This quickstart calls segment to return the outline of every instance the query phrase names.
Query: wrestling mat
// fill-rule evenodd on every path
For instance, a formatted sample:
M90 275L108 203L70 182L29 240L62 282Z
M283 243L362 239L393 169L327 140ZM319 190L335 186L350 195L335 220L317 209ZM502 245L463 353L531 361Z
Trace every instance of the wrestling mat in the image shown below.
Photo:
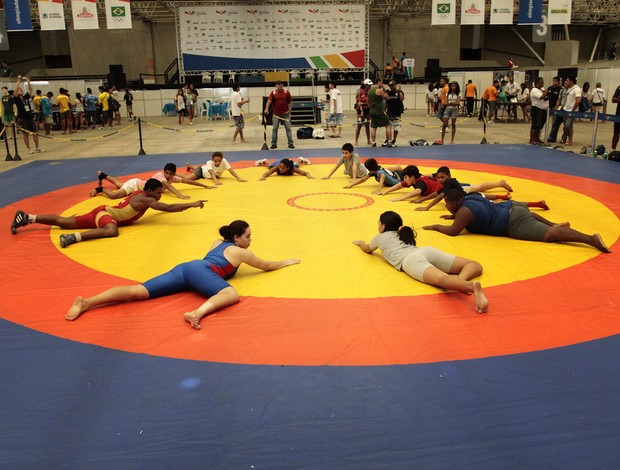
M32 224L12 236L8 230L15 211L72 215L112 202L104 197L88 198L99 169L124 180L136 176L146 178L173 161L184 175L184 162L203 163L211 154L195 154L35 162L0 175L4 296L0 313L0 357L2 420L0 448L12 466L165 467L196 464L217 468L402 468L416 464L429 468L464 467L489 468L538 465L567 468L606 467L618 461L618 367L614 359L620 349L620 294L617 288L620 165L543 148L524 146L459 146L360 150L361 160L373 156L382 164L416 164L424 174L447 164L460 182L475 183L505 179L513 186L513 200L547 202L551 209L540 214L555 222L570 221L572 227L586 233L599 233L613 252L607 256L586 245L537 243L468 234L452 238L423 228L447 213L443 202L427 212L415 212L416 204L389 201L405 190L386 196L373 195L374 180L349 189L341 168L326 181L340 150L224 153L245 183L226 173L219 188L210 190L179 184L174 186L193 200L208 199L204 208L172 213L150 211L135 225L121 228L119 238L88 241L62 249L57 238L67 230ZM88 311L73 323L63 318L76 295L89 296L113 286L142 282L182 262L203 257L218 235L218 228L236 219L248 220L252 229L252 251L263 259L301 258L301 264L265 273L244 265L230 282L241 295L241 302L203 319L200 332L190 328L181 315L204 301L198 294L186 293L143 302L107 306ZM377 232L378 216L387 209L396 211L417 230L419 246L430 245L480 262L485 268L480 280L490 301L489 314L475 314L473 297L424 285L389 267L378 252L368 256L350 242L356 239L370 240ZM257 181L266 168L253 165L256 158L310 157L312 165L302 167L315 178L274 176ZM163 203L183 202L165 193Z

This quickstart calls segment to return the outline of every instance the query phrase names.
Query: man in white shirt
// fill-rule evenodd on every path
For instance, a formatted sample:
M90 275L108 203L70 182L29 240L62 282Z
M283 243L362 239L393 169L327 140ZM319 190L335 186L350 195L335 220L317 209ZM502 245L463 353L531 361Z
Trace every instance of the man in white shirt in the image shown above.
M336 138L341 137L341 132L344 118L342 97L340 92L337 88L336 82L330 81L329 85L330 111L329 124L332 130L332 135L329 137Z
M518 94L520 90L519 85L514 82L514 77L509 75L508 81L504 87L504 92L509 102L516 103L518 100ZM514 119L517 120L517 106L513 106L508 108L513 115Z
M530 93L531 105L531 117L530 144L539 145L543 143L540 139L540 133L546 122L547 118L547 111L549 107L549 103L547 95L548 91L544 87L544 83L543 78L539 77L534 80L534 86Z
M246 142L243 135L244 123L243 113L242 106L250 101L250 99L243 99L240 93L240 85L236 83L232 86L233 92L230 99L231 112L235 126L235 129L232 138L232 143L236 143L236 138L238 134L242 143Z
M577 86L575 77L567 77L565 80L565 87L568 92L566 102L563 109L569 112L574 112L578 111L582 96L581 89ZM562 143L568 145L572 145L573 129L574 117L567 116L564 121L564 131L562 139Z

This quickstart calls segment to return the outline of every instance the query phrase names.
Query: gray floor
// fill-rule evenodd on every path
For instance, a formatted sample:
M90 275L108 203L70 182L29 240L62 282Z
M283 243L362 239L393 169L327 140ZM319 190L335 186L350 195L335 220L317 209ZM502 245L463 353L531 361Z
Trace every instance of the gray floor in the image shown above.
M173 154L236 150L260 150L263 144L263 128L260 124L260 116L246 116L245 143L231 143L233 129L231 120L211 120L196 118L193 125L179 126L176 117L146 117L141 125L143 148L147 154ZM0 161L0 173L35 160L52 160L76 158L137 155L140 149L138 125L123 117L122 123L113 130L83 130L70 135L62 135L58 130L49 138L41 138L41 146L46 153L31 155L18 135L18 152L23 161ZM424 139L432 142L440 138L440 120L426 115L424 110L406 110L403 116L403 125L397 140L398 146L408 146L409 140ZM529 139L529 123L496 121L487 125L486 137L490 144L526 143ZM296 149L338 148L345 142L354 143L355 127L355 113L347 111L341 139L331 139L327 130L325 140L296 140L296 128L293 128ZM475 118L458 118L455 144L480 144L483 136L482 123ZM563 146L565 151L579 152L582 147L592 142L593 122L575 122L575 132L572 147ZM604 144L609 152L613 128L611 122L598 125L596 144ZM279 148L286 148L284 129L279 130ZM360 136L360 149L367 148L365 137ZM15 155L14 142L9 140L10 155ZM379 128L377 141L382 143L384 134ZM267 126L267 143L270 143L271 127ZM7 152L3 145L0 152ZM445 141L449 141L449 130ZM278 152L270 151L265 154Z

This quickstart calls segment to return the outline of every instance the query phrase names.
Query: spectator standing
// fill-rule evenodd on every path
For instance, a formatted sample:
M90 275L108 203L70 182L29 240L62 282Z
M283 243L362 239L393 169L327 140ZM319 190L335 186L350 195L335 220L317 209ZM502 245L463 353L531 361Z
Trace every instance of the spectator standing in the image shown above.
M84 128L84 100L80 92L76 92L76 97L74 101L75 121L75 129L79 130Z
M618 43L614 42L608 53L608 59L611 60L616 60L617 56L617 44Z
M15 102L14 95L14 90L10 90L6 87L2 87L2 91L3 95L1 99L2 103L2 119L3 125L6 130L6 134L10 140L12 138L12 134L13 133L9 134L9 129L15 126L15 115L14 106Z
M341 132L344 118L342 97L340 92L337 88L337 84L333 81L329 81L330 111L330 115L329 122L332 133L330 137L337 138L341 137Z
M393 75L392 76L393 69L389 62L387 62L385 68L385 74L384 78L387 80L391 79Z
M601 88L601 83L597 81L595 88L592 93L592 112L605 112L606 104L606 95L605 90Z
M113 117L109 108L109 101L110 95L107 88L103 86L99 86L99 90L98 103L100 107L102 116L101 125L98 129L104 129L105 125L108 124L110 129L114 128L113 127Z
M370 136L371 138L371 146L376 148L376 136L377 128L382 127L386 127L386 135L387 147L392 147L392 126L390 120L385 111L385 107L384 100L388 100L388 95L383 88L383 79L377 78L374 85L368 92L368 101L370 110L371 124Z
M521 83L520 87L521 91L518 99L523 115L523 121L531 122L530 121L531 100L530 95L530 86L525 83Z
M475 84L470 79L465 87L465 93L466 105L467 113L468 117L472 117L474 110L475 102L477 98L477 88Z
M44 121L43 120L41 111L40 102L43 96L41 90L36 90L36 94L34 98L32 100L33 104L34 112L35 123L37 124L37 129L40 130L40 123Z
M401 128L401 117L404 110L404 93L399 85L393 79L389 83L390 90L387 92L388 96L386 103L386 111L392 125L393 134L393 138L391 142L393 147L396 147L396 140ZM387 146L388 142L387 139L382 146Z
M488 86L483 93L481 97L482 104L478 120L482 120L488 111L488 120L492 121L496 113L496 105L497 97L499 93L498 89L499 85L499 80L495 79L492 85Z
M134 98L133 95L129 89L130 88L126 88L125 93L123 99L125 103L127 112L127 116L130 121L135 121L135 117L133 111L133 102Z
M611 148L612 146L612 150L616 150L618 142L620 135L620 122L614 122L614 127ZM612 102L617 104L616 112L616 116L620 116L620 86L618 86L612 98Z
M556 114L553 119L552 126L548 136L547 143L556 143L557 139L557 135L559 130L560 125L564 123L564 117L560 115ZM567 89L563 86L561 86L558 98L555 107L556 111L563 110L565 105L568 94Z
M531 108L531 121L530 138L529 143L535 145L539 145L543 143L540 139L540 133L546 122L547 118L547 111L549 108L549 103L547 95L547 90L545 90L543 78L539 77L536 78L530 94L532 107Z
M556 108L560 93L562 89L559 79L559 77L555 76L557 77L553 77L551 86L547 88L547 95L549 102L549 108L554 109Z
M575 77L568 77L565 81L565 86L568 92L564 109L569 112L574 112L579 110L582 97L581 89L577 86ZM562 143L568 145L572 145L574 117L566 116L564 120L564 131L562 139Z
M18 125L23 131L22 133L24 142L30 154L44 152L44 150L39 147L39 138L30 103L30 101L32 94L32 87L30 81L26 76L24 79L27 84L28 90L25 95L20 85L22 77L18 76L14 91L15 99L15 104L17 111ZM29 135L32 134L35 145L35 150L30 150Z
M371 146L370 133L370 111L368 101L368 93L373 84L372 80L366 78L362 83L356 94L356 101L355 108L357 112L357 120L355 134L355 141L354 146L358 147L359 135L363 126L365 129L367 140L367 144Z
M61 87L59 90L59 94L56 100L59 108L59 117L61 126L62 134L72 133L72 126L71 105L67 90Z
M85 124L87 128L90 127L92 122L92 128L95 129L96 127L96 113L97 109L96 106L97 102L97 98L92 92L92 88L87 88L87 92L84 96L85 112Z
M288 142L288 147L292 149L295 148L293 142L290 115L292 110L293 102L292 97L289 91L284 89L284 85L281 81L277 81L275 90L271 92L268 98L265 109L265 115L269 114L271 108L273 110L272 129L271 149L277 149L278 130L281 120L284 125Z
M250 102L250 98L242 98L240 91L240 85L236 83L232 86L233 92L230 99L231 105L231 112L235 126L232 138L232 143L236 143L236 138L238 134L241 142L245 142L243 133L244 125L244 120L242 106L245 104Z
M40 102L41 110L41 114L43 117L45 135L52 135L51 131L53 122L53 111L51 99L53 97L53 93L50 90L47 95L41 98Z

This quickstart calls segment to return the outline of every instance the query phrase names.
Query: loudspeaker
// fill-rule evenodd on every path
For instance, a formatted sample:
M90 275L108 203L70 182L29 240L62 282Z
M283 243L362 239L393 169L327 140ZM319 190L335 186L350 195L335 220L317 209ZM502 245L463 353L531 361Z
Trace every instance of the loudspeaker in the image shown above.
M561 78L562 82L568 77L575 77L576 79L578 72L578 68L572 67L574 68L570 68L558 69L558 73L557 76Z
M107 77L107 81L108 87L115 86L116 86L117 90L120 90L126 88L127 86L126 74L122 73L117 75L112 74L108 74Z
M113 64L109 65L109 71L110 75L119 75L123 73L123 65L121 64Z
M427 63L426 65L427 67L432 69L433 68L437 69L440 68L440 59L432 58L431 59L427 59Z
M428 81L438 81L441 77L441 69L440 67L436 68L431 67L427 66L426 68L425 66L424 78Z

